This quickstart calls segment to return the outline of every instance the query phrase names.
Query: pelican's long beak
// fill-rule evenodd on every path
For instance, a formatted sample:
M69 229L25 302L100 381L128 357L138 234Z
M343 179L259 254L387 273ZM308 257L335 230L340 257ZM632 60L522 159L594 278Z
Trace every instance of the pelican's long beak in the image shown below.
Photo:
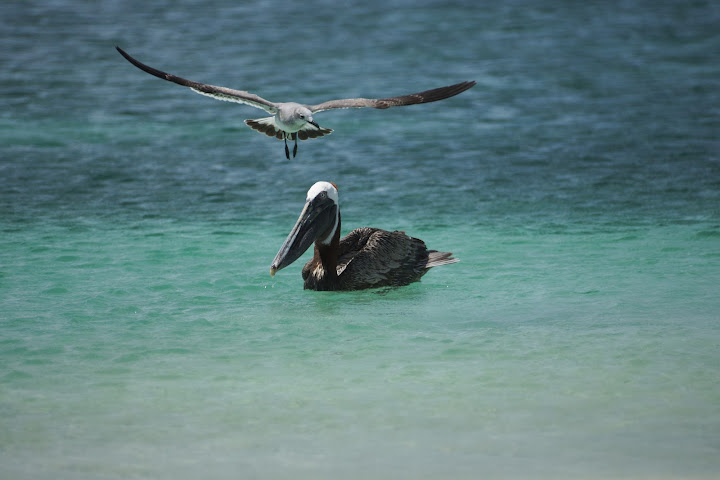
M314 199L314 200L306 202L298 220L273 260L270 270L270 275L274 276L277 271L291 264L301 256L317 238L332 228L336 219L337 205L329 199Z

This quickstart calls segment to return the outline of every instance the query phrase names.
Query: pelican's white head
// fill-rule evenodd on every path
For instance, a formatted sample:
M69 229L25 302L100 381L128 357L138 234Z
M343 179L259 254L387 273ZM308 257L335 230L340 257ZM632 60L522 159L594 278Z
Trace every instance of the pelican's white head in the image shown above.
M339 204L338 190L337 187L334 183L323 181L319 181L314 184L307 192L306 202L312 200L323 193L337 205Z

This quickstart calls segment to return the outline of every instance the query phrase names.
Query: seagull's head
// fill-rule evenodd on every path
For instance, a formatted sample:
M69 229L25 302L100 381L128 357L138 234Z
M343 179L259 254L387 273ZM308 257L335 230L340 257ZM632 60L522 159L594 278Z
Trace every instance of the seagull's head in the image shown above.
M311 110L304 106L301 105L296 108L295 115L297 119L304 123L308 123L316 127L316 128L320 128L318 124L313 119Z

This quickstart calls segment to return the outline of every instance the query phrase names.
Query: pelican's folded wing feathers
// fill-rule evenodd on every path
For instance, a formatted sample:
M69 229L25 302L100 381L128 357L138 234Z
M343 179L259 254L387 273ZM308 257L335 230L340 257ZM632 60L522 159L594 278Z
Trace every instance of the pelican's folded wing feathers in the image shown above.
M406 235L402 232L396 231L391 232L379 229L366 227L357 229L341 240L340 253L338 260L338 268L342 289L350 290L380 286L395 286L406 285L421 278L427 270L428 251L423 241Z

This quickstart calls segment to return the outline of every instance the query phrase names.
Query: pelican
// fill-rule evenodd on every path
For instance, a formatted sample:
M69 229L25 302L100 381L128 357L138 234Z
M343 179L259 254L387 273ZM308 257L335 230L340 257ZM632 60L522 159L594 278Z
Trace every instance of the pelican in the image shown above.
M356 98L332 100L314 105L309 105L290 102L272 102L249 92L200 83L169 74L139 62L119 47L115 46L119 53L137 68L157 77L189 88L198 93L220 100L246 104L264 110L273 116L257 119L244 120L248 126L257 131L284 141L286 158L291 159L287 140L294 140L293 157L297 154L297 139L304 140L321 137L331 133L332 129L320 127L314 119L313 114L327 110L345 108L360 108L367 107L384 109L395 106L401 106L433 102L455 96L474 86L476 81L467 81L448 86L406 95L381 99Z
M322 181L314 184L308 191L304 207L295 225L272 262L270 273L273 277L277 271L293 263L315 242L314 256L302 269L305 289L320 290L357 290L370 288L403 286L419 280L431 267L455 263L452 253L428 250L424 242L399 231L390 232L376 228L365 227L356 229L340 240L341 219L338 200L338 190L335 184Z

